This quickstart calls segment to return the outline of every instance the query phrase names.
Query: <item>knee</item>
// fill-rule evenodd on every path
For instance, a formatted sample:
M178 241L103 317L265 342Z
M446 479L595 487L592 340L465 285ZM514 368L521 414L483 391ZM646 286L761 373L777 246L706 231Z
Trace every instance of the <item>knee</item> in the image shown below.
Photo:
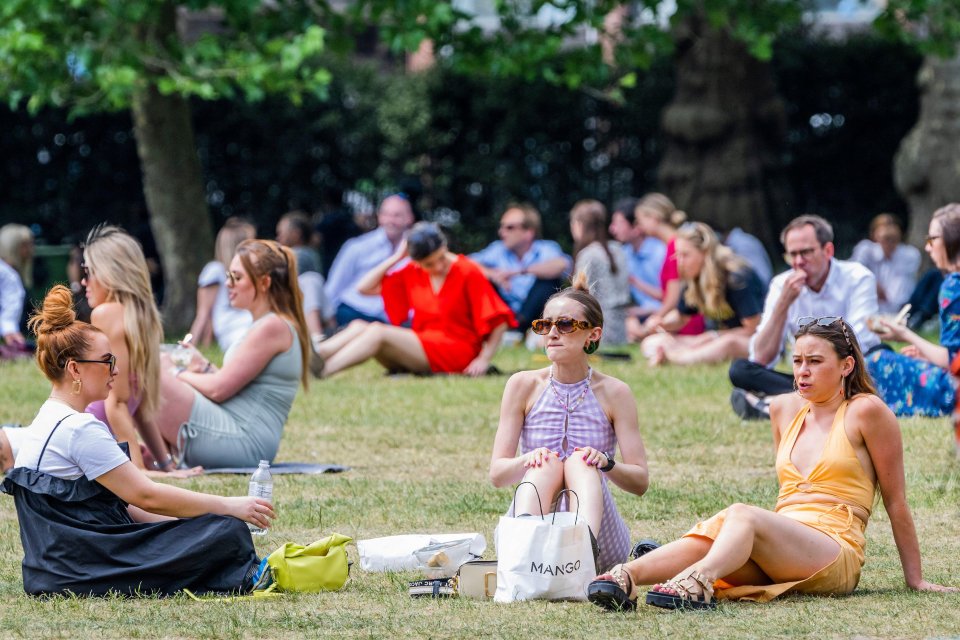
M563 463L565 471L578 474L582 474L589 471L599 472L595 465L589 464L585 461L581 451L575 451L573 455L567 458Z
M732 361L728 372L729 378L734 387L745 389L750 389L751 372L756 365L747 359L741 358Z
M371 325L369 322L361 319L354 319L349 323L348 328L357 330Z
M539 484L548 483L557 483L562 482L564 475L564 463L556 456L552 454L545 457L541 466L533 467L528 469L524 476L524 480L534 482Z
M740 503L736 503L726 508L725 521L752 524L754 523L758 508L753 506Z

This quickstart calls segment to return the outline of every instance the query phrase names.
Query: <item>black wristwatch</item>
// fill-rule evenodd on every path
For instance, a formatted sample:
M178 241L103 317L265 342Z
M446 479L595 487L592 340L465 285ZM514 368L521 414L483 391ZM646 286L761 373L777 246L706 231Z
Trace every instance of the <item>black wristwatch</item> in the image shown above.
M607 464L603 467L598 468L600 471L605 473L611 471L615 466L615 461L613 456L607 456L607 460L608 460Z

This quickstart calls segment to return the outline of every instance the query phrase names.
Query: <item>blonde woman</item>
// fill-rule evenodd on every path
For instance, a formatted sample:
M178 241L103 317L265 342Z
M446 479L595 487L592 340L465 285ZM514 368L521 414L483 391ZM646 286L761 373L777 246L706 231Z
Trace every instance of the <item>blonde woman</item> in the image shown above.
M86 410L108 425L118 442L129 442L131 461L139 468L146 468L137 437L137 428L153 418L160 401L160 365L159 346L163 339L163 332L159 313L155 303L146 261L141 246L137 240L116 226L100 225L91 230L85 242L82 270L87 301L92 309L91 323L108 336L112 354L116 356L116 379L106 400L93 402ZM146 429L145 441L156 460L150 465L161 471L173 471L173 460L161 439L149 436Z
M765 299L765 288L755 272L729 249L721 244L717 236L708 225L701 223L687 223L680 227L675 239L678 272L682 282L682 289L677 305L653 326L665 330L649 336L641 343L641 350L649 358L652 366L667 362L678 364L711 363L747 357L750 337L759 323ZM693 336L671 334L699 312L718 329Z
M677 208L667 196L659 193L651 193L644 196L636 205L635 214L638 223L645 234L657 238L666 244L666 253L664 263L660 273L660 281L662 293L661 306L642 323L633 317L628 322L627 328L631 341L639 342L657 330L663 319L671 310L675 309L680 299L681 283L679 279L676 255L675 237L677 228L687 220L687 214ZM687 323L678 329L679 335L698 335L704 332L704 322L702 316L696 315L690 318Z
M198 279L197 302L197 312L190 330L194 337L195 343L204 346L209 344L214 337L221 349L225 351L242 336L252 323L252 317L249 311L235 308L230 305L226 284L227 280L227 270L237 247L242 241L255 238L256 232L254 226L241 218L231 217L224 224L217 235L215 243L215 259L205 265Z

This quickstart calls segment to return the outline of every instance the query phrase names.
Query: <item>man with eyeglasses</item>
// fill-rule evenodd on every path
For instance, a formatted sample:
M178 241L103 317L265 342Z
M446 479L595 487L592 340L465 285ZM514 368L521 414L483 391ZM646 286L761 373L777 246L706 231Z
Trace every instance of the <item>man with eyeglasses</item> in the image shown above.
M387 323L382 296L361 295L356 286L359 280L372 269L393 254L406 233L415 222L415 217L408 195L401 193L396 193L385 198L381 203L377 213L378 228L344 243L332 264L324 291L330 308L334 310L337 326L342 327L357 319ZM406 265L404 260L397 268Z
M562 285L561 278L572 269L572 260L556 242L539 238L541 227L540 213L532 205L525 203L516 203L508 206L501 218L498 234L500 239L492 243L480 252L473 253L469 257L479 264L485 275L492 283L501 297L513 311L519 324L518 330L522 332L529 328L531 321L540 317L547 300Z
M773 370L783 353L784 345L796 335L799 318L842 316L853 329L865 355L881 345L880 340L867 326L867 319L879 312L875 276L862 264L834 259L833 231L831 225L819 215L802 215L790 222L779 237L785 249L784 259L791 268L773 279L766 297L761 321L751 339L749 359L738 359L731 364L729 375L734 387L731 397L732 408L743 419L763 419L769 417L767 396L793 392L793 375Z

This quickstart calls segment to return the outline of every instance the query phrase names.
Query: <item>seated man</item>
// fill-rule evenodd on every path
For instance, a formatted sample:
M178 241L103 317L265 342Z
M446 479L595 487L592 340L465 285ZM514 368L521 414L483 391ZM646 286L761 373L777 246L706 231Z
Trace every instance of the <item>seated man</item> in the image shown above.
M773 279L766 297L761 321L750 341L750 358L736 360L731 364L729 375L734 387L730 400L735 412L743 419L764 419L769 417L766 396L793 392L793 376L772 370L782 355L785 342L793 339L799 329L798 320L802 318L842 317L854 330L865 354L880 346L880 340L867 326L867 318L878 313L876 281L872 273L861 264L834 259L833 230L827 220L815 215L803 215L789 222L779 238L786 249L784 259L792 268Z
M879 310L886 314L896 314L909 299L916 285L921 261L920 251L915 247L901 242L902 238L902 230L896 218L890 214L880 214L870 222L869 238L861 241L854 247L851 260L865 265L876 276Z
M771 261L762 242L755 236L738 227L734 227L731 231L718 228L714 229L720 237L724 245L728 247L736 254L745 260L757 275L765 286L769 285L773 272Z
M626 198L617 202L614 207L609 228L611 236L622 244L630 269L630 284L634 305L630 310L630 316L642 319L660 308L663 295L660 285L660 275L666 255L666 245L659 239L646 234L636 219L635 210L638 198Z
M408 230L414 224L414 214L408 198L405 194L393 194L384 199L379 208L377 216L378 228L345 242L333 263L325 288L327 302L334 311L337 325L343 327L356 319L387 322L383 299L378 295L362 295L357 289L356 284L366 273L392 255Z
M519 331L526 331L532 321L540 317L547 299L560 288L562 276L572 268L572 261L554 241L540 239L541 221L539 212L529 203L510 204L501 217L498 235L500 240L493 242L481 251L470 255L516 315Z

